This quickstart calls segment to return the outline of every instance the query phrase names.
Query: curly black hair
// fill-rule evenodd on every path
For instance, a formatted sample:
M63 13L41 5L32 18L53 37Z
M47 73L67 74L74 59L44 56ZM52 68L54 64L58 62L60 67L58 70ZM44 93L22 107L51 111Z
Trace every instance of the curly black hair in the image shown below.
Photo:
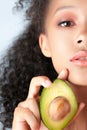
M26 11L26 19L28 22L28 24L24 30L22 34L21 34L17 37L12 45L8 50L6 55L4 56L3 61L0 65L0 105L1 109L0 116L0 120L4 125L6 127L11 127L12 123L13 116L13 112L18 103L26 98L28 93L29 86L30 80L31 82L32 77L41 75L45 75L49 77L52 81L53 80L56 78L57 74L55 71L50 58L44 57L40 50L38 38L39 38L40 33L44 33L45 29L44 25L46 14L50 0L19 0L17 4L16 2L16 7L17 11L19 8L26 8L25 13Z

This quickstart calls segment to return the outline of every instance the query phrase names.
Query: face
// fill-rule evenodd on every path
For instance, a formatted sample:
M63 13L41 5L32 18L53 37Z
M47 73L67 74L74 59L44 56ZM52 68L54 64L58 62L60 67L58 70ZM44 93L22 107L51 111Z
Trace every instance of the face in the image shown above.
M44 55L52 58L52 60L54 67L58 74L62 69L67 68L69 71L69 81L73 83L73 84L85 86L87 85L87 0L51 0L47 15L45 23L45 34L41 34L39 38L40 46L42 51Z

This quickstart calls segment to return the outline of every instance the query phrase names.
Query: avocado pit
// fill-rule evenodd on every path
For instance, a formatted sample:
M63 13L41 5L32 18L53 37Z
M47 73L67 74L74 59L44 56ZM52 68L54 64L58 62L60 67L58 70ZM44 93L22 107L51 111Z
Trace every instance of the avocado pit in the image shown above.
M48 112L51 119L55 121L59 121L66 117L69 112L70 112L71 108L69 101L64 97L57 97L53 99L49 105Z

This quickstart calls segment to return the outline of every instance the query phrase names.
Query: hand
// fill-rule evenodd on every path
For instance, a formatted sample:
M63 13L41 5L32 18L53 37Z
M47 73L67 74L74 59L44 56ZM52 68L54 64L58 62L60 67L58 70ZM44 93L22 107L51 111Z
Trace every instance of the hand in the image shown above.
M39 108L38 106L39 92L41 84L43 86L48 86L48 88L51 84L51 81L47 78L49 77L43 76L38 76L40 77L36 77L31 80L30 86L29 93L26 100L20 103L19 104L15 110L14 113L14 117L13 121L12 130L20 130L18 129L23 130L48 130L48 129L42 122L40 118ZM68 70L66 69L64 70L59 74L58 78L65 80L67 80L68 76ZM84 107L85 106L84 103L80 103L79 106L79 108L77 113L74 119L72 120L75 120L78 116Z
M48 130L44 124L42 122L40 118L38 103L39 96L38 92L39 93L40 88L41 84L43 86L49 86L51 85L51 81L45 76L38 76L40 77L36 77L32 79L30 85L29 89L29 93L26 100L18 104L18 105L14 112L14 117L13 121L12 130Z

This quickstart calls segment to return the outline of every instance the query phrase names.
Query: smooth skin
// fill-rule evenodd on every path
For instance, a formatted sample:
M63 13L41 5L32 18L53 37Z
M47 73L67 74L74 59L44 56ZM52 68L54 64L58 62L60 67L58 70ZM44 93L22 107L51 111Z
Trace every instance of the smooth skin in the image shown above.
M42 51L43 54L48 57L51 57L55 69L58 74L59 72L59 78L64 79L62 80L67 80L67 82L71 87L75 93L76 95L79 106L79 108L76 116L73 120L65 130L87 130L87 78L87 28L87 0L51 0L46 18L45 25L45 32L44 34L40 34L39 41L40 47ZM12 130L47 130L47 129L42 122L40 118L39 108L38 107L39 99L39 95L38 95L40 88L40 86L48 86L48 88L51 84L51 82L48 77L42 76L38 77L36 77L31 80L31 82L28 96L26 100L18 105L19 106L15 109L14 116ZM80 54L78 59L74 61L71 60L74 56L78 54L79 53ZM84 58L83 53L85 53L85 57Z
M70 81L76 85L83 86L87 86L87 62L85 66L78 61L78 64L71 62L72 57L74 57L78 52L85 51L86 51L87 54L87 0L52 0L49 7L48 12L46 19L45 26L46 29L45 34L41 34L39 38L40 46L42 51L45 56L53 58L52 59L52 61L55 69L59 74L63 69L67 68L69 71L69 78L68 76L69 81ZM82 42L79 42L80 41Z

